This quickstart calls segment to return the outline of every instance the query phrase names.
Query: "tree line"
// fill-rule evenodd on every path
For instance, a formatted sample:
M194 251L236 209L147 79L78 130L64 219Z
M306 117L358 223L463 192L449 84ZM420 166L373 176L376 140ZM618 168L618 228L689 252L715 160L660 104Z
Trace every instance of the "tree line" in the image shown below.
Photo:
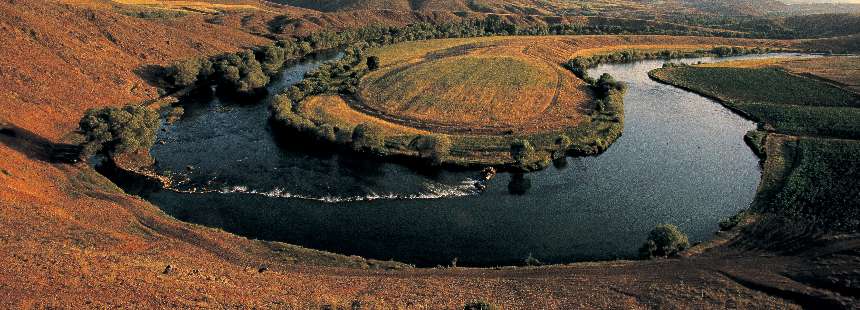
M457 22L434 23L422 22L400 27L378 25L340 31L326 30L305 36L279 40L270 45L258 47L250 50L224 54L211 57L184 60L176 63L163 70L162 83L167 90L175 90L197 85L218 85L220 90L230 93L251 94L266 86L274 75L290 60L298 59L313 52L339 48L358 43L365 43L371 47L418 40L475 37L501 35L564 35L587 34L660 34L683 35L715 35L710 32L703 32L687 27L667 26L662 28L651 25L645 26L638 23L622 23L614 25L607 20L584 25L561 23L523 27L508 21L497 15L488 15L482 19L469 19ZM721 36L738 36L737 33L716 33Z

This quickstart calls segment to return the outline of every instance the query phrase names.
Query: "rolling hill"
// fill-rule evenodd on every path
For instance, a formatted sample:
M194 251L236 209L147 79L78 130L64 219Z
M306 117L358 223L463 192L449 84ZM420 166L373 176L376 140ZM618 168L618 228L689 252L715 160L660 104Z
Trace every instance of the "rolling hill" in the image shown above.
M73 129L86 109L144 101L160 94L143 76L146 68L193 57L218 54L271 43L273 37L381 23L400 25L429 20L448 20L460 16L451 12L369 11L363 9L442 10L480 12L555 14L609 12L653 12L657 1L592 1L550 2L534 1L394 0L280 1L305 8L253 0L181 1L149 0L0 0L0 118L0 244L0 308L239 308L244 307L304 309L341 308L462 308L464 302L479 298L514 308L642 308L691 304L706 308L798 308L798 304L825 307L841 297L834 291L855 292L858 238L833 237L810 248L772 255L752 240L740 240L734 246L720 245L733 236L721 237L708 252L685 260L625 261L522 268L476 269L466 268L414 269L392 262L380 262L316 251L281 243L247 239L219 230L179 221L139 197L126 194L85 163L70 165L49 162L51 147ZM856 37L801 42L805 46L819 48L837 45L858 50ZM300 25L272 34L267 23L281 16L300 20ZM680 2L660 3L659 10L676 10ZM793 244L808 242L803 234L785 242Z

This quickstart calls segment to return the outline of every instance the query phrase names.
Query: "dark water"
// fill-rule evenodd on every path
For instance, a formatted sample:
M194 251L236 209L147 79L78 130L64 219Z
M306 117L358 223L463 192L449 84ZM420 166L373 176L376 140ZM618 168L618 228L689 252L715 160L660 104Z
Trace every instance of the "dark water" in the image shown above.
M312 147L288 136L274 136L267 124L267 102L228 102L219 100L187 102L185 118L172 125L166 125L152 154L158 159L157 170L181 182L175 188L186 193L125 185L126 190L144 197L178 219L219 228L252 238L281 241L340 253L385 260L393 259L425 266L450 263L456 257L460 265L520 264L529 254L546 263L633 257L649 230L660 223L676 224L694 241L707 240L717 229L718 220L732 215L752 202L760 174L757 158L742 140L744 133L755 126L712 101L694 94L649 80L645 72L662 65L663 61L645 61L632 64L606 65L592 71L594 77L605 71L628 83L625 134L600 157L570 158L545 171L523 175L501 174L490 182L487 191L479 194L471 185L475 172L427 172L392 163L378 163L330 151L308 151ZM281 81L272 86L273 92L299 80L304 72L318 65L316 60L289 67ZM687 61L714 61L706 58Z

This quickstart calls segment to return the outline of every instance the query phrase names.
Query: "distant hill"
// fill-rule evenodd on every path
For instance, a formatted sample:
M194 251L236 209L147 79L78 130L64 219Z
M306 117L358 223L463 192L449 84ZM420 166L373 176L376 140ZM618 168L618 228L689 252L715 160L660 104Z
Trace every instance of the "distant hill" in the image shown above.
M277 2L294 6L313 9L321 11L374 10L391 10L404 11L417 10L468 12L501 13L526 14L543 14L551 13L543 8L548 6L546 1L527 0L513 1L485 0L331 0L274 0Z
M707 13L712 13L727 16L763 15L772 12L782 12L788 10L789 6L780 1L772 0L682 0L682 3L690 7L698 9Z
M591 14L603 13L613 15L641 11L653 13L672 13L681 10L690 10L695 12L725 15L762 15L772 12L782 12L788 10L789 6L777 0L593 0L589 1L581 0L563 1L559 0L394 0L275 0L275 2L323 11L370 10L417 10L481 12L488 13L539 15Z

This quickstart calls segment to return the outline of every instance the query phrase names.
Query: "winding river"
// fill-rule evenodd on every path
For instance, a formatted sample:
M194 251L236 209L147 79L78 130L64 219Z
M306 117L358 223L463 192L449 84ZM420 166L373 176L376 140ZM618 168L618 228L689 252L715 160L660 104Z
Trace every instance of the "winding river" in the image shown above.
M756 125L701 96L650 80L645 73L662 65L663 61L643 61L630 64L603 65L591 71L593 77L607 71L630 86L625 98L626 124L624 135L601 156L566 159L544 171L522 175L501 174L488 183L486 192L477 192L472 185L476 172L427 171L392 163L380 163L324 150L318 151L288 136L274 135L266 123L268 103L194 99L183 102L187 112L179 122L164 125L152 153L157 160L157 171L177 181L172 191L116 178L126 191L149 200L177 219L218 228L252 238L282 241L311 248L384 260L392 259L423 266L448 265L456 258L459 265L480 266L519 264L529 255L547 264L634 257L647 232L659 223L675 223L695 242L709 239L717 229L718 220L735 214L752 202L760 175L757 158L741 138ZM281 78L269 88L274 93L300 80L303 74L334 55L325 55L288 67ZM685 62L710 62L718 59L702 58ZM722 58L718 61L776 55Z

